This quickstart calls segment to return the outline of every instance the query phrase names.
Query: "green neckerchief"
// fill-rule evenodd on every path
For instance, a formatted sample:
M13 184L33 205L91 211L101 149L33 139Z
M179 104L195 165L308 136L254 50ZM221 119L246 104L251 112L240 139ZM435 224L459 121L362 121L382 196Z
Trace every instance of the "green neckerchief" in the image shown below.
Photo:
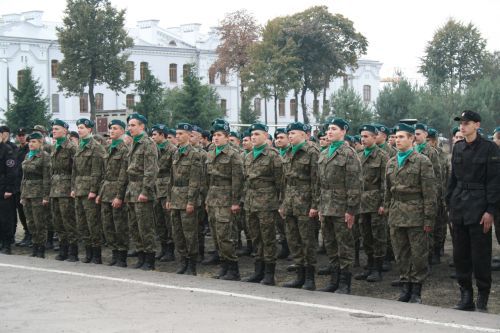
M375 145L370 146L372 147L364 148L364 155L365 157L369 156L374 149L375 149L376 145L374 144Z
M216 146L215 149L215 156L218 156L224 149L227 145L226 143L226 145Z
M340 147L346 142L343 140L339 140L341 141L334 141L330 144L328 153L328 157L331 157L339 147Z
M288 150L289 148L289 146L287 146L283 148L279 148L279 152L281 156L284 156Z
M415 147L418 153L421 153L423 151L427 144L427 142L423 142L425 143L417 144Z
M157 148L160 149L164 149L168 143L168 141L165 141L159 144L157 144Z
M321 151L323 151L327 148L329 147L327 146L321 146Z
M109 152L111 153L113 149L117 147L122 141L123 143L123 139L119 139L115 140L113 138L111 145L109 147Z
M380 147L378 148L385 149L386 143L386 142L383 143L378 145Z
M409 151L404 152L398 151L397 156L398 167L401 168L404 164L406 160L411 154L414 150L412 149L407 150Z
M30 150L28 153L28 159L32 159L34 156L40 152L40 150Z
M186 146L179 146L178 149L179 154L184 155L187 150L188 144L184 145Z
M144 136L144 132L142 132L142 133L134 137L133 138L133 142L136 143L140 141L143 137Z
M250 150L245 149L244 151L245 155L245 156L252 151Z
M55 146L56 150L57 150L62 147L62 145L67 139L67 138L65 135L64 137L58 138L56 140Z
M79 145L82 149L86 147L90 141L92 137L90 134L89 136L86 137L88 138L81 138L80 141Z
M306 143L306 141L303 141L303 142L296 145L292 145L292 155L295 155L297 151L301 149Z
M263 151L267 145L265 142L264 144L258 147L254 147L253 150L253 158L256 159Z

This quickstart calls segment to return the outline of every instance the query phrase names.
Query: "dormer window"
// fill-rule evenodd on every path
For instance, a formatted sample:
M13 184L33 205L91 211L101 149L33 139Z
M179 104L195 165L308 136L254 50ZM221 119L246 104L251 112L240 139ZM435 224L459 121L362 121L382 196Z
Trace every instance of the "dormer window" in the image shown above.
M168 45L171 46L177 46L176 42L173 40L171 40Z

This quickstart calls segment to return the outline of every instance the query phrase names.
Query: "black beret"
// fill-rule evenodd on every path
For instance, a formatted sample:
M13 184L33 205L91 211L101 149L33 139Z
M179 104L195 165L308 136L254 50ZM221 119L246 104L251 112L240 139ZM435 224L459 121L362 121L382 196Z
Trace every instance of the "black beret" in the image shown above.
M26 135L26 133L27 133L25 128L19 128L16 133L18 135Z
M481 118L479 114L473 111L469 110L464 110L461 115L454 118L454 121L469 121L480 122L481 120Z

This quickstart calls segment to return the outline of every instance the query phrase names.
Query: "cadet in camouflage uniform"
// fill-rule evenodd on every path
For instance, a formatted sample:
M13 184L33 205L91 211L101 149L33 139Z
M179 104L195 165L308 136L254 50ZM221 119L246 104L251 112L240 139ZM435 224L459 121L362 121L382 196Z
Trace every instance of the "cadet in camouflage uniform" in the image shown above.
M290 252L287 240L285 228L285 222L283 218L277 213L276 227L276 231L278 238L278 242L281 246L280 252L276 255L278 259L285 259L289 256ZM280 155L283 159L285 155L290 148L290 146L287 131L286 133L286 128L276 128L274 135L274 143Z
M431 162L425 155L417 153L412 147L415 131L413 125L399 124L395 126L398 155L389 160L386 170L386 181L384 201L384 211L388 213L388 217L393 247L399 268L402 288L398 301L404 302L421 303L421 289L427 274L428 262L428 235L431 231L435 221L436 181Z
M388 158L388 154L375 144L378 131L376 127L372 125L362 125L359 131L364 148L358 155L361 161L363 178L363 191L361 197L361 206L359 220L363 241L363 247L368 259L367 269L354 277L358 280L365 280L369 282L377 282L382 280L382 267L387 245L387 231L386 220L382 214L383 204L383 197L385 182L385 171Z
M91 135L94 124L90 119L81 118L76 122L80 139L79 147L77 149L74 159L72 175L72 191L71 195L75 198L75 210L77 223L80 235L80 239L85 247L86 257L81 261L84 263L102 264L101 252L102 234L102 224L100 220L100 208L95 201L101 184L104 167L104 162L105 150Z
M253 246L251 237L244 209L241 209L239 214L236 216L238 228L237 235L237 239L241 238L241 231L243 230L245 235L246 241L246 246L237 251L236 254L239 256L250 256L253 251ZM242 146L240 154L243 162L247 154L252 151L251 134L249 130L245 130L242 134ZM244 186L242 190L242 195L240 205L242 208L244 204L244 199L245 191ZM244 168L244 162L243 164L243 170Z
M317 246L316 227L312 219L318 216L318 179L317 174L319 153L315 146L307 144L306 126L298 121L288 125L286 130L288 134L291 146L283 157L283 171L284 181L283 202L279 212L286 224L287 239L293 256L297 274L296 279L282 285L289 288L303 288L307 290L315 290L316 244Z
M126 125L123 121L115 119L110 122L109 126L111 142L105 158L103 179L96 202L101 208L101 215L104 233L108 245L112 251L112 258L109 266L127 267L127 254L129 239L127 211L124 202L127 183L127 162L128 148L123 140Z
M171 176L172 162L173 156L177 148L166 139L168 134L168 128L162 124L158 124L152 127L152 140L156 143L159 155L158 160L159 171L156 181L156 199L154 207L155 211L155 219L156 233L160 240L161 250L155 258L163 262L175 261L174 250L174 245L172 237L172 228L170 212L166 208L166 204L167 194Z
M158 152L155 144L147 135L144 128L147 124L147 118L137 113L134 113L127 117L128 129L133 139L132 147L130 148L128 156L128 167L127 169L128 181L125 197L128 209L129 225L129 231L136 249L138 260L134 268L146 270L155 270L155 243L154 220L155 183L158 172Z
M345 135L349 128L348 122L337 117L328 121L328 128L327 135L332 144L319 155L318 165L320 186L320 197L319 212L322 219L322 229L327 251L336 251L328 254L332 268L331 278L328 285L320 291L349 294L351 290L351 280L352 274L349 268L353 265L354 242L352 231L355 215L359 213L361 190L361 167L359 159L356 153L344 140Z
M176 250L180 257L180 266L176 273L180 274L197 275L196 268L199 246L198 229L199 229L197 208L199 208L199 202L202 172L201 157L199 151L190 145L190 137L192 130L192 125L185 123L180 123L176 126L178 149L173 156L171 178L169 188L167 195L167 209L171 210L171 217L173 232L173 237Z
M62 120L56 119L52 123L52 129L53 137L56 141L54 148L51 154L51 177L50 202L54 225L55 230L58 234L60 247L56 260L67 260L73 262L78 261L78 243L79 237L75 214L75 209L74 200L71 194L71 184L74 156L76 153L76 145L68 137L68 124Z
M268 136L268 126L257 123L250 127L253 150L246 155L244 163L245 177L245 189L246 189L244 206L248 225L251 235L253 245L256 249L255 262L255 272L243 281L247 282L260 283L267 285L275 285L276 245L276 235L275 222L279 207L280 190L282 186L282 162L279 154L267 144Z
M42 149L43 136L39 133L32 133L27 139L29 146L29 151L25 159L22 164L23 176L21 184L21 200L27 221L29 230L31 231L33 247L32 257L45 258L45 244L47 240L47 224L44 218L44 206L49 205L50 181L50 155Z
M217 246L221 260L221 268L216 277L225 280L240 280L238 263L238 259L235 252L235 246L233 228L234 219L233 215L239 213L243 182L243 164L239 151L232 147L229 143L229 124L225 121L221 119L216 119L212 125L213 139L215 149L208 154L206 164L207 175L206 179L208 191L205 204L207 208L209 221L212 231L215 235Z

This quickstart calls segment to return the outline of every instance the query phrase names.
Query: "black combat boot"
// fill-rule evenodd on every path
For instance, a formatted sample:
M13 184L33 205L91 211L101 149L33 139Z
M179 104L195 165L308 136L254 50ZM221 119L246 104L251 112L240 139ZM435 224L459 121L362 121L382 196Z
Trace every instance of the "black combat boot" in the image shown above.
M78 244L76 243L74 244L70 244L69 247L66 245L66 252L67 258L66 260L70 262L75 262L79 261L78 254Z
M92 260L93 250L91 246L85 246L85 254L86 252L85 258L80 261L83 263L88 263L92 262Z
M352 273L349 271L345 270L341 270L340 275L339 286L335 293L340 294L350 294L351 292L351 283Z
M151 271L155 269L155 252L149 252L145 253L145 260L143 266L140 268L143 270L147 271Z
M421 295L422 284L420 283L412 283L411 289L412 289L411 297L409 301L409 303L413 303L422 304Z
M155 259L161 261L162 257L166 255L168 244L164 242L161 243L161 248L160 252L156 255Z
M181 258L180 261L179 266L176 272L176 274L185 274L186 271L188 267L188 259L186 258Z
M187 269L185 273L187 275L191 275L196 276L197 274L197 260L195 259L189 258L188 261Z
M440 248L436 248L438 249L434 249L434 251L431 257L431 261L430 264L432 265L436 265L441 263L440 256L441 258Z
M170 262L175 261L174 249L175 247L174 243L167 243L166 246L166 251L162 258L161 257L160 262Z
M320 275L331 275L333 269L331 264L327 264L327 265L320 267L317 274Z
M92 250L93 255L92 256L92 263L95 264L102 264L102 251L101 247L93 247Z
M466 311L474 311L476 307L476 306L473 300L473 291L472 287L468 288L462 288L461 286L460 290L461 294L461 298L458 304L453 307L453 309L457 310Z
M67 259L68 258L68 254L69 248L68 244L62 243L61 242L59 249L59 253L55 258L56 260L63 261Z
M203 265L217 265L220 263L220 259L218 251L216 250L214 253L200 263Z
M31 253L30 257L37 257L38 251L38 246L37 244L33 244L32 247L32 255Z
M313 266L306 266L305 271L305 282L303 286L302 285L302 289L313 291L316 289L315 280L315 267Z
M219 279L225 275L228 271L228 262L225 260L221 260L220 266L219 270L216 275L212 276L214 277L212 278Z
M330 280L327 285L326 287L319 289L319 291L328 292L334 292L338 289L339 285L340 275L339 268L335 268L337 267L333 268L332 269L330 275Z
M117 250L112 250L112 256L111 260L108 264L108 266L112 266L116 265L118 261L119 251Z
M368 256L367 264L366 269L362 272L355 275L354 278L356 280L366 280L368 276L370 276L371 275L373 270L374 270L374 260L373 256Z
M242 280L244 282L259 283L264 277L264 262L260 260L256 260L254 264L254 273L250 276L249 277Z
M277 256L277 259L287 259L290 254L290 252L287 241L288 240L284 239L279 243L281 244L281 248L280 251Z
M399 277L398 279L396 279L392 281L391 282L391 286L394 287L401 287L403 282L402 282Z
M238 281L240 280L240 276L239 269L238 261L231 261L229 262L228 263L228 268L227 273L223 276L220 277L221 280L234 281Z
M134 269L138 269L142 267L144 265L145 261L145 253L144 251L140 251L138 252L137 253L137 262L133 267Z
M45 247L42 245L41 245L37 247L37 257L40 258L45 258Z
M478 291L478 296L476 302L476 307L477 311L482 312L488 312L487 307L489 296L489 291Z
M121 251L117 251L117 260L115 266L125 268L123 267L127 267L127 251L125 250Z
M409 282L403 282L400 294L398 298L398 301L403 302L409 302L410 299L412 294L412 284Z
M11 255L12 251L11 253L11 245L10 241L3 241L2 251L1 251L2 253L7 255Z
M369 276L367 276L366 281L369 282L378 282L382 281L382 274L383 258L381 257L379 258L375 258L374 261L374 268Z
M358 240L360 239L356 240L354 246L355 244L355 246L354 265L352 266L356 267L360 267L360 240Z
M294 280L287 282L283 284L283 287L288 288L302 288L305 282L305 267L301 266L298 266L296 270L296 277Z
M264 285L274 286L275 284L275 270L276 264L274 263L265 263L265 272L264 277L261 281L260 283Z

